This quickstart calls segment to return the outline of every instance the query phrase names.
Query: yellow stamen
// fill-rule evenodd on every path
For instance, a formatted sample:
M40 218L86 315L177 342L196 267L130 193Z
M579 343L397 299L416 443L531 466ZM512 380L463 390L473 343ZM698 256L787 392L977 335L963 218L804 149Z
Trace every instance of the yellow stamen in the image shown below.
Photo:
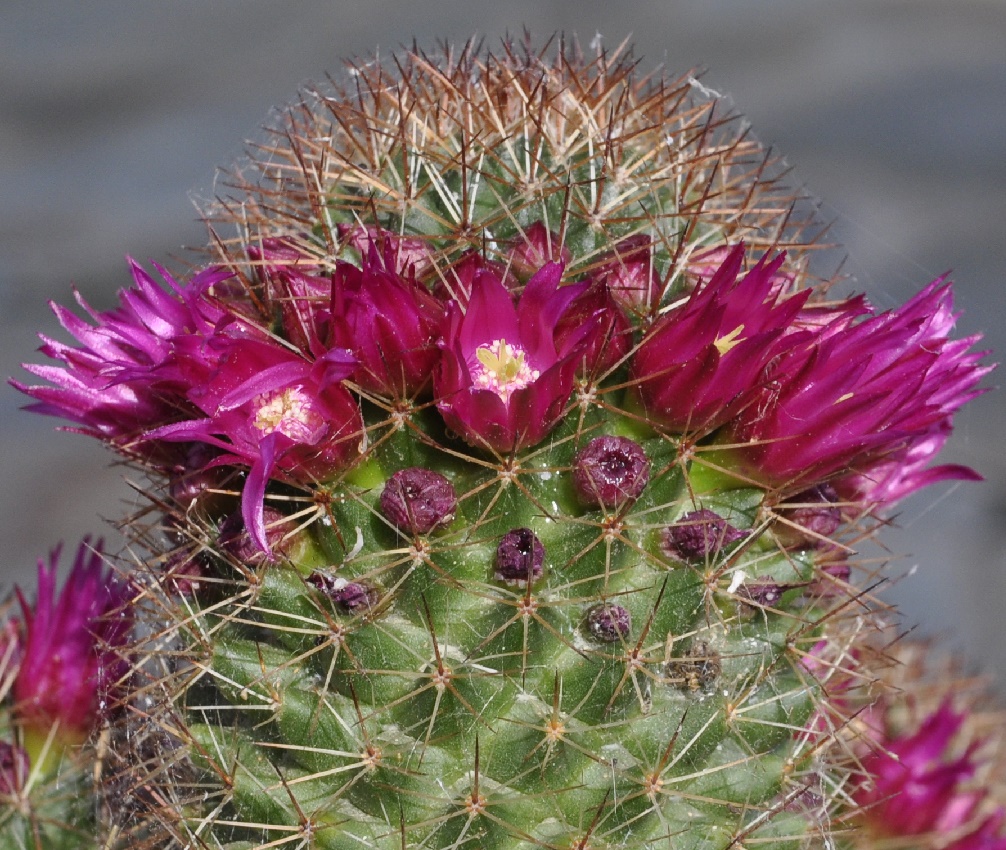
M744 329L743 323L735 328L726 335L718 338L714 343L716 347L721 355L725 354L730 351L733 347L743 341L744 338L740 336Z

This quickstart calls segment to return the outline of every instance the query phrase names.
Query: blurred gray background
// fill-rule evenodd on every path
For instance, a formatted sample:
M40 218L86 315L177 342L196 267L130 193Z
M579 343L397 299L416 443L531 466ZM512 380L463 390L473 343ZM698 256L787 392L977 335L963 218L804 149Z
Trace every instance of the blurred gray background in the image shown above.
M56 333L57 324L45 306L50 297L69 304L73 284L100 310L113 306L117 289L130 283L123 256L164 261L204 239L188 194L211 191L215 166L229 164L274 105L293 99L299 83L341 68L341 58L391 52L414 38L425 48L481 33L490 47L526 26L542 36L559 29L589 42L598 32L610 48L632 33L644 70L664 62L672 75L702 65L705 85L731 96L761 139L787 155L796 180L820 198L850 256L847 268L876 305L890 307L948 268L955 274L961 333L984 332L989 346L1006 353L1006 4L992 0L693 0L497 0L493 3L398 0L172 0L168 2L5 0L0 18L0 375L26 377L18 363L35 358L36 329ZM1006 417L1006 392L988 393L961 414L945 460L973 465L988 477L985 483L933 488L908 502L884 542L897 557L886 570L891 577L917 570L893 589L909 624L922 622L924 632L942 634L1006 683L1006 640L1000 630L1006 601L1006 458L1000 448ZM96 443L84 437L53 432L55 421L20 412L20 395L5 385L0 390L0 584L33 583L34 559L63 538L71 548L85 532L111 534L95 517L120 518L133 502L122 471Z

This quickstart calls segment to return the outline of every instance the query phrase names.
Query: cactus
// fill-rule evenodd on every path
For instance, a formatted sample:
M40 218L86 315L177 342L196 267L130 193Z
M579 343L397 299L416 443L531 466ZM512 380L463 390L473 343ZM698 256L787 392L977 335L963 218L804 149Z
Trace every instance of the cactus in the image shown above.
M59 307L56 314L80 347L47 341L42 350L63 365L26 367L50 385L23 386L39 411L66 418L144 468L153 482L148 509L127 524L142 564L131 576L138 629L129 691L110 730L105 827L134 846L375 848L802 847L829 839L844 804L832 751L849 747L822 658L862 627L850 617L867 604L849 571L853 545L893 501L935 480L976 477L965 467L928 467L985 371L971 339L954 340L950 284L937 280L900 309L876 315L862 297L837 298L814 256L822 245L811 201L786 187L783 168L695 78L640 77L630 57L506 43L499 56L466 49L352 66L344 84L304 90L204 211L212 233L207 266L184 281L159 268L163 284L136 264L119 308L84 321Z
M53 550L48 563L38 561L38 597L33 605L18 591L19 614L4 610L5 631L0 640L0 680L3 694L12 698L0 715L0 800L8 803L0 808L0 833L5 848L43 848L74 850L89 846L98 833L97 786L102 773L89 758L108 747L98 741L86 756L79 748L99 725L110 718L113 706L122 695L131 666L123 650L130 638L132 619L126 587L105 568L101 542L82 541L63 589L57 594L55 583L60 549Z

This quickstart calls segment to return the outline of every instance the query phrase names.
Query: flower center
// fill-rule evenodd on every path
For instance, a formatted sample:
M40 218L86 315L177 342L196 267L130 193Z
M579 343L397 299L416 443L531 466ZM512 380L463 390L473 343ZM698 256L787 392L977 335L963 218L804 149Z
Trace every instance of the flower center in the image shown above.
M277 431L297 442L310 443L325 423L324 419L317 411L310 396L299 385L279 391L275 391L261 395L255 401L259 407L252 425L265 436Z
M498 339L487 345L479 347L475 353L479 365L473 378L474 386L481 389L489 389L496 393L505 403L514 391L526 387L540 376L539 370L532 369L527 362L524 350L518 346L507 343L505 339Z

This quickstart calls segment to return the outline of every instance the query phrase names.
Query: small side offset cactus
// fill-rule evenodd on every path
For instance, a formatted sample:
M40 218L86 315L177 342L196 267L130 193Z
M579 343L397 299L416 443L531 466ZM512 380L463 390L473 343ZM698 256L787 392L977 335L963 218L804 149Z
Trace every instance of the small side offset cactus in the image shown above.
M212 231L207 267L185 278L158 268L163 283L137 265L119 308L84 319L56 308L76 346L45 339L43 352L59 363L26 367L47 385L21 386L41 412L64 417L143 467L153 482L149 509L126 526L143 561L131 576L138 627L103 766L105 846L213 848L713 848L822 846L841 837L850 803L866 803L836 752L854 753L844 702L833 680L871 604L849 570L854 546L891 502L932 481L977 477L965 467L928 467L986 371L970 339L954 340L950 283L936 280L902 308L877 314L862 297L838 298L812 255L819 247L811 203L785 187L780 166L694 78L643 77L628 57L504 43L501 53L410 54L351 67L344 85L305 90L205 209ZM12 749L0 794L24 781L21 752Z

